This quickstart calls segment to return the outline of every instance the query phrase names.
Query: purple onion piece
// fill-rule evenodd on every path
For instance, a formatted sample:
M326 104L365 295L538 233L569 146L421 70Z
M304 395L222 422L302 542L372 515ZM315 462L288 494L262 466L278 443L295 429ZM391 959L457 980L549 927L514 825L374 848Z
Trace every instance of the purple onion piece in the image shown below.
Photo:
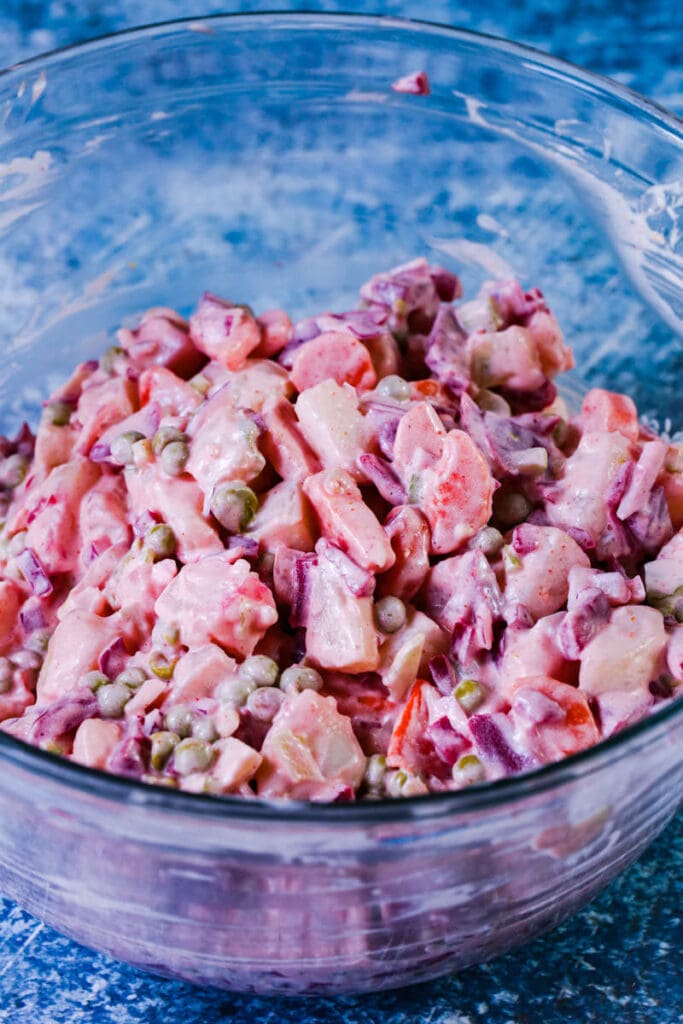
M506 608L506 625L513 629L528 629L532 627L535 621L533 616L525 604L516 602L515 604L509 604Z
M249 561L256 560L259 556L259 543L256 538L244 535L236 534L230 536L227 540L226 545L228 549L241 549L242 557Z
M111 450L109 444L97 441L92 445L88 453L88 459L93 462L98 464L105 463L111 460Z
M320 557L326 559L336 570L349 590L357 597L367 597L372 595L375 585L374 575L356 564L349 556L340 549L323 538L316 543L316 551Z
M23 605L19 613L19 617L22 628L27 634L39 629L46 627L46 620L41 604L35 599L28 599Z
M643 509L628 517L626 521L629 531L638 543L646 555L655 555L666 542L672 537L674 532L670 516L665 492L663 486L658 486L651 492Z
M605 501L607 506L612 509L616 509L620 503L631 481L635 465L634 461L630 460L621 465L621 466L610 483L605 495Z
M497 284L490 294L491 299L501 322L500 329L504 329L513 324L517 325L526 326L534 312L548 309L541 291L537 287L525 293L516 279L511 280Z
M481 714L470 717L469 727L479 752L486 759L493 762L499 766L508 774L514 774L534 765L530 758L515 751L508 742L499 725L492 715Z
M308 554L296 559L294 566L294 593L289 616L290 625L294 627L304 627L307 621L309 597L310 595L310 572L312 567L318 563L314 555Z
M583 590L574 607L566 613L556 633L555 642L561 654L569 660L579 660L583 651L587 645L601 630L607 624L610 614L610 603L605 593L597 587L589 586Z
M114 639L101 653L98 660L98 666L101 672L110 678L113 678L123 671L126 665L128 657L128 653L122 638L119 636Z
M549 378L538 388L527 391L514 391L508 388L497 388L496 390L510 405L513 413L518 413L541 411L551 405L557 396L557 387Z
M394 506L402 505L407 503L407 496L400 482L387 462L379 457L369 453L365 453L358 458L360 467L385 501Z
M88 566L93 563L105 549L99 550L97 545L93 542L91 542L83 553L82 557L85 565Z
M31 548L24 548L16 557L17 564L27 582L37 597L43 597L52 593L53 587L48 575L38 557Z
M35 444L35 436L26 422L23 422L13 442L15 452L20 455L29 458L33 456Z
M451 769L470 744L468 739L456 731L447 716L443 717L427 725L426 733L440 759Z
M466 664L482 651L492 649L495 639L495 626L503 617L503 601L496 577L484 554L476 549L462 554L458 568L458 586L448 603L453 623L452 634L452 650L454 655L462 664Z
M277 358L279 363L288 370L292 369L294 354L302 345L318 336L321 331L315 318L308 318L294 324L291 339L280 352Z
M146 509L133 523L133 532L136 538L144 538L149 531L151 529L161 521L161 517L156 513Z
M457 684L457 677L453 665L446 655L441 654L432 658L429 663L429 669L433 682L441 694L445 696L451 695Z
M589 552L595 549L596 543L592 535L585 529L578 527L571 526L565 528L565 531L584 551Z
M440 306L426 341L426 349L425 362L427 366L441 382L446 384L456 396L465 392L470 383L469 367L465 352L467 338L458 323L453 309L448 306Z
M121 741L114 747L107 762L107 769L116 774L138 778L146 773L151 745L150 740L143 735L129 735L123 737Z
M523 556L537 549L537 532L533 529L529 529L525 523L519 525L513 530L512 539L512 547L516 553Z
M95 716L98 712L98 704L95 695L88 690L75 692L57 701L38 714L31 727L29 734L29 741L35 744L40 744L46 741L55 739L72 732L84 721Z
M438 265L435 265L430 268L430 274L438 295L441 301L449 303L455 299L460 297L462 293L462 287L459 278L452 272Z
M340 313L328 314L317 319L318 328L333 329L339 326L347 328L351 332L360 340L368 340L376 337L382 333L382 327L387 323L388 315L385 310L377 309L365 309Z
M151 736L154 732L162 730L164 726L164 714L159 708L155 708L147 713L144 717L143 722L143 731L145 736Z

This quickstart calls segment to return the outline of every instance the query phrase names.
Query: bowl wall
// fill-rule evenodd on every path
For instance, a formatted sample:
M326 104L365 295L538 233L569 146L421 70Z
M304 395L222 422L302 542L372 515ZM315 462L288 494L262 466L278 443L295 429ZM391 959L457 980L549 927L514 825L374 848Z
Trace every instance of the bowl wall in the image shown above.
M115 37L17 68L0 80L4 128L0 141L0 426L8 429L23 415L35 416L46 390L77 361L98 353L116 327L149 305L170 304L187 311L205 288L260 308L282 304L296 315L354 305L358 286L371 273L420 254L460 271L468 293L487 277L511 273L543 288L575 348L583 378L632 392L644 410L683 427L677 382L683 369L683 283L680 222L683 139L674 123L636 99L527 51L463 33L382 20L308 15L214 19ZM678 708L584 759L502 787L384 807L272 810L148 790L67 765L0 736L0 883L7 894L64 933L134 964L198 982L254 991L362 991L420 980L495 955L563 919L631 861L674 813L683 785L683 717ZM420 67L431 75L431 97L392 93L391 81Z

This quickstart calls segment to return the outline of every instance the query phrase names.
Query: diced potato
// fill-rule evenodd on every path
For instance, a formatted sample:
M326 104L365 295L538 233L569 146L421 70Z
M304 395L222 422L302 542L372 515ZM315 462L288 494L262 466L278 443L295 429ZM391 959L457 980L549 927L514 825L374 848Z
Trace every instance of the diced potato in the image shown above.
M233 656L244 658L252 653L257 643L277 620L277 613L271 592L250 569L248 563L242 559L234 560L231 552L223 552L184 566L159 597L155 605L156 614L164 621L173 622L178 626L181 643L189 647L201 646L208 643L216 643Z
M386 571L394 564L395 556L387 535L371 510L365 503L358 487L351 475L342 469L324 471L308 478L302 487L316 512L324 537L351 557L357 564L373 573ZM302 545L290 544L301 549Z
M364 424L353 389L339 385L330 379L308 389L300 395L296 403L296 411L301 432L308 443L320 459L324 468L341 468L347 470L355 479L362 479L362 473L357 464L358 458L364 451Z
M612 613L610 621L589 643L582 653L578 684L584 692L593 695L598 695L606 691L619 690L626 692L647 689L649 684L659 673L661 659L667 644L667 636L662 615L655 609L643 605L618 607Z
M590 559L574 540L562 530L552 527L525 524L517 530L523 531L525 549L522 553L515 551L513 559L504 559L505 583L505 598L508 606L523 605L535 619L552 614L562 608L566 603L569 590L569 572L574 566L590 568Z
M286 698L267 735L262 747L263 763L258 774L258 795L271 797L282 796L305 799L329 799L346 787L354 789L359 785L365 769L366 759L354 734L349 719L340 715L333 697L324 697L310 689Z

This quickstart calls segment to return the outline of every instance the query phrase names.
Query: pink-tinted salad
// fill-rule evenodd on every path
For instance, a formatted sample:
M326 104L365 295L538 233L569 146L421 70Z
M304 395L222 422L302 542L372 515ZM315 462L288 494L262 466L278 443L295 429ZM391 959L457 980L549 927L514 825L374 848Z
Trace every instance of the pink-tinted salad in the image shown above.
M169 308L152 309L97 362L81 364L47 402L35 437L25 425L14 440L0 439L0 727L12 735L81 764L191 792L329 801L434 793L525 771L586 749L683 690L683 448L644 428L629 397L594 388L571 416L553 381L574 359L542 294L513 280L493 283L465 303L455 274L419 259L367 281L357 309L292 322L282 309L260 313L206 293L188 322Z

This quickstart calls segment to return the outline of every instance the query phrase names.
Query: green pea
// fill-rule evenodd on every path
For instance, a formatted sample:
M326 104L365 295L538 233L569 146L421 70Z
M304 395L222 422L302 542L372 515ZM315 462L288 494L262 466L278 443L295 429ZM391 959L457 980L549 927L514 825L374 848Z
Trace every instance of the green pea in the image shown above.
M176 442L187 442L187 435L174 426L164 426L159 428L152 440L152 444L153 450L156 455L160 455L163 450L168 444Z
M189 708L183 705L175 705L167 711L164 717L164 722L165 728L183 738L189 737L192 731L193 725L193 716Z
M171 476L179 476L184 472L185 466L189 457L189 447L186 441L170 441L162 450L160 457L161 466L166 473Z
M48 647L51 634L49 628L41 628L32 632L26 641L27 648L39 654L44 655Z
M166 524L161 523L152 527L145 537L145 545L152 553L156 558L161 559L171 557L175 554L176 548L176 539L174 531Z
M510 526L518 524L526 519L531 511L532 505L524 495L518 492L507 492L502 494L498 493L494 498L494 512L496 516L504 526Z
M468 715L472 714L483 702L486 696L486 692L483 686L477 681L473 679L465 679L454 689L454 694L459 704Z
M97 670L93 670L85 674L82 680L82 683L90 688L93 692L97 692L102 686L108 685L111 681L105 674Z
M239 674L241 678L253 681L256 687L270 687L276 684L279 674L279 667L275 661L271 658L263 655L253 655L245 659L239 668Z
M406 608L404 602L398 598L393 596L388 596L379 600L374 607L374 617L377 627L383 632L389 634L395 633L405 625L406 619Z
M193 720L192 733L193 738L211 743L217 740L219 735L214 722L209 716L204 715Z
M97 687L96 692L98 705L101 715L106 718L120 718L123 714L124 709L131 697L131 692L129 688L121 683L108 683Z
M387 795L393 798L397 798L401 796L405 787L409 780L409 776L407 772L400 769L387 775L385 782L386 786Z
M68 425L70 421L72 413L72 406L67 403L58 401L47 403L44 410L44 415L47 422L55 426L62 427Z
M214 757L214 752L209 742L190 738L180 740L173 753L173 766L180 775L187 775L208 769Z
M216 696L222 702L236 708L243 707L246 703L249 696L257 688L254 681L240 676L235 676L227 679L220 683L216 690Z
M117 675L114 681L125 685L130 689L135 690L139 688L148 678L145 672L141 668L135 667L129 667Z
M211 387L211 381L202 374L199 374L190 379L188 383L203 397L207 395Z
M133 464L137 467L150 464L153 460L153 455L152 444L149 438L143 437L135 442L132 447L133 459Z
M174 732L166 730L154 732L151 736L151 747L150 762L153 768L157 771L163 769L167 761L174 749L180 741L180 737Z
M117 362L123 357L125 357L125 350L119 346L114 345L105 350L101 357L99 362L102 370L109 374L113 373L116 367Z
M136 443L145 439L143 434L138 431L126 431L114 438L110 445L110 449L111 457L116 464L123 465L131 465L134 461L134 454L133 447Z
M410 384L400 376L391 374L384 377L379 383L377 387L378 393L384 397L398 401L407 401L410 397Z
M280 679L280 687L286 693L294 693L309 689L316 691L320 691L323 685L323 681L322 677L318 671L311 667L300 664L296 665L292 665L283 672Z
M211 499L211 511L213 515L222 526L231 533L241 533L246 529L258 510L258 499L254 492L241 481L230 481L216 486Z
M386 758L384 755L376 754L369 757L367 763L364 778L367 785L371 790L377 790L383 785L387 771Z
M453 780L463 785L467 785L483 781L485 777L485 770L477 755L469 754L460 758L457 763L453 766L452 773Z
M164 654L157 653L150 656L149 663L150 671L158 678L164 680L168 680L172 678L175 668L176 660L169 660Z
M488 557L494 556L500 552L504 545L504 539L502 533L494 527L487 526L481 529L475 536L470 543L471 547L481 551Z
M271 722L277 713L285 697L281 689L274 686L261 686L249 694L246 703L246 708L258 721Z

